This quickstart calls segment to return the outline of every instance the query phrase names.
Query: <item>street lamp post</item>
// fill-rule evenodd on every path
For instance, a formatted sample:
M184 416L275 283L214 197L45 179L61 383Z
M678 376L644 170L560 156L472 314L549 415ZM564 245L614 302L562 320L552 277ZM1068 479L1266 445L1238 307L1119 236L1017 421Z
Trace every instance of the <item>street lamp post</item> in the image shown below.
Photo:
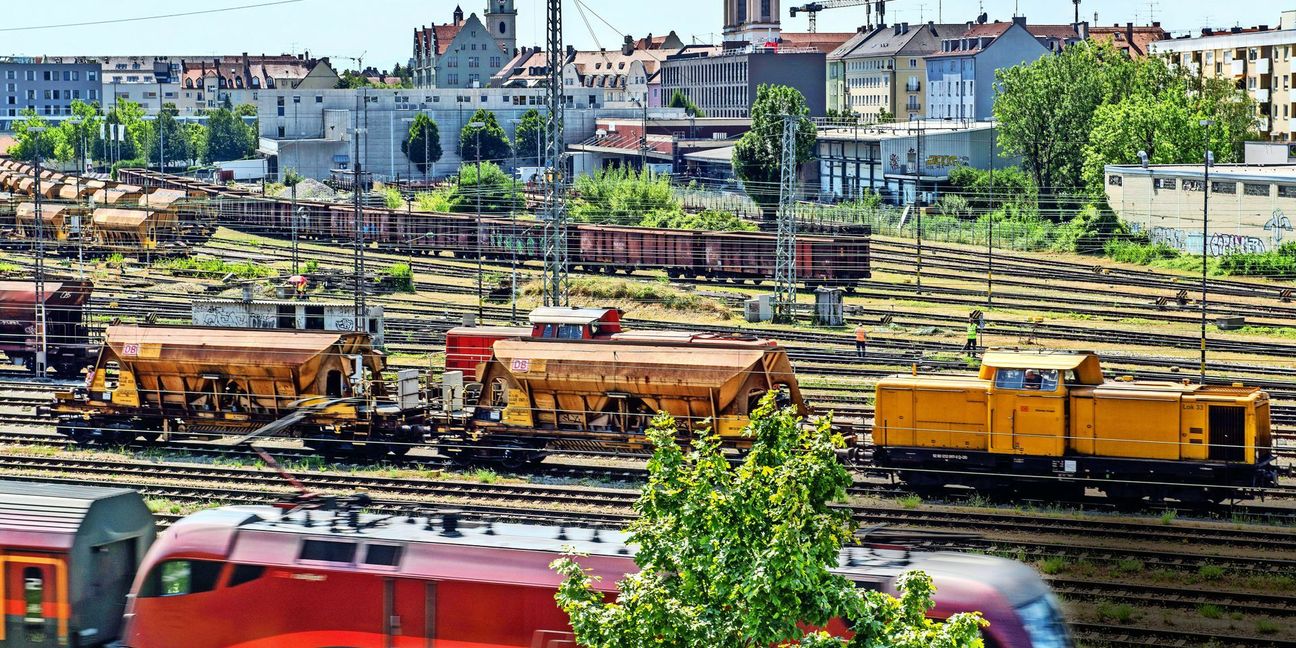
M1214 157L1210 149L1210 141L1209 137L1210 127L1216 124L1214 120L1206 119L1200 121L1200 125L1206 130L1204 162L1203 210L1201 280L1200 365L1200 381L1203 386L1206 380L1207 352L1207 341L1208 255L1208 234L1210 183L1210 170L1214 163Z
M476 184L475 190L476 196L476 237L477 279L478 321L480 324L484 319L483 284L482 233L482 210L481 199L484 186L481 171L481 152L480 147L481 133L485 126L485 122L477 121L468 122L469 127L475 129Z

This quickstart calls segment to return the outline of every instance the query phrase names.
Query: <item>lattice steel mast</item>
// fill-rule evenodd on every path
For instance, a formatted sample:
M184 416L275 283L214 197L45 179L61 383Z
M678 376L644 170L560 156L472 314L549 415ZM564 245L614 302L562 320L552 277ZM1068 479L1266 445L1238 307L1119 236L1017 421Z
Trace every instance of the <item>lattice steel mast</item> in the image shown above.
M797 232L795 210L797 190L797 128L800 120L798 116L784 116L782 140L782 157L779 210L777 220L776 261L775 273L777 321L789 323L793 321L797 295L796 255L796 238Z
M549 114L546 157L545 250L545 304L549 306L565 306L568 302L568 256L566 220L563 198L565 180L563 167L564 139L564 98L562 76L565 58L562 31L562 0L547 0L547 41L548 91L547 105Z

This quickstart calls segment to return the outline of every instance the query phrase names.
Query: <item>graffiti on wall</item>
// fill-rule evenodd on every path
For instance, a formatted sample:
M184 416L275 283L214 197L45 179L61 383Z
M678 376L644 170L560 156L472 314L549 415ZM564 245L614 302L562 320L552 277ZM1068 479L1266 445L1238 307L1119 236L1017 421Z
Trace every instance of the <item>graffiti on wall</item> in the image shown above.
M1219 256L1248 253L1264 253L1270 248L1265 241L1258 237L1223 233L1210 234L1206 244L1207 253L1212 256ZM1161 244L1191 253L1195 252L1199 254L1202 249L1202 236L1200 232L1188 232L1174 228L1154 227L1147 231L1150 241L1154 244Z
M1284 232L1289 232L1293 231L1293 225L1289 217L1287 217L1281 209L1275 209L1271 218L1264 225L1264 230L1270 232L1275 248L1280 246L1284 239Z

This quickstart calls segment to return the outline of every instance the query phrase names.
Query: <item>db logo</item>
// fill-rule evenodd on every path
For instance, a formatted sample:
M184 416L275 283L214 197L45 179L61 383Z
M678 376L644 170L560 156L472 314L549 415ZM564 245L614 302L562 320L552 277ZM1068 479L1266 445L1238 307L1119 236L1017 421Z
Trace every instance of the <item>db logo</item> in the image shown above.
M122 356L125 357L138 357L140 348L139 343L129 343L123 345Z
M528 373L530 370L530 359L513 359L511 362L511 371L518 373Z

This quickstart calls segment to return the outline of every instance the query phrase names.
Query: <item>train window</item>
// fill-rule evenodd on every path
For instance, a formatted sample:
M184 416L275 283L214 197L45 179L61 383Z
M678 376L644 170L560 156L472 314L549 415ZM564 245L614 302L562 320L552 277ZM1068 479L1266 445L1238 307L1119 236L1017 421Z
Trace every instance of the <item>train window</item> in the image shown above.
M402 553L402 547L398 546L378 545L367 545L364 563L369 565L384 566L398 566Z
M265 571L265 566L253 565L236 564L233 568L232 572L226 587L236 587L257 580L263 576Z
M557 337L556 330L556 325L552 324L545 324L543 327L542 332L540 337L548 339L555 338Z
M223 563L211 561L193 560L173 560L162 563L152 569L140 590L139 597L144 598L179 596L208 592L215 589Z
M996 388L1002 389L1051 392L1057 389L1059 375L1057 370L1001 368L996 370L995 384Z
M44 575L41 569L36 567L29 567L23 570L23 576L25 595L25 616L24 621L28 624L43 624L45 620L44 613L45 592Z
M353 563L356 555L356 543L350 542L339 542L319 540L306 540L303 544L299 559L316 561L342 563Z
M559 332L559 339L579 340L584 338L584 326L576 324L566 324L561 326Z

